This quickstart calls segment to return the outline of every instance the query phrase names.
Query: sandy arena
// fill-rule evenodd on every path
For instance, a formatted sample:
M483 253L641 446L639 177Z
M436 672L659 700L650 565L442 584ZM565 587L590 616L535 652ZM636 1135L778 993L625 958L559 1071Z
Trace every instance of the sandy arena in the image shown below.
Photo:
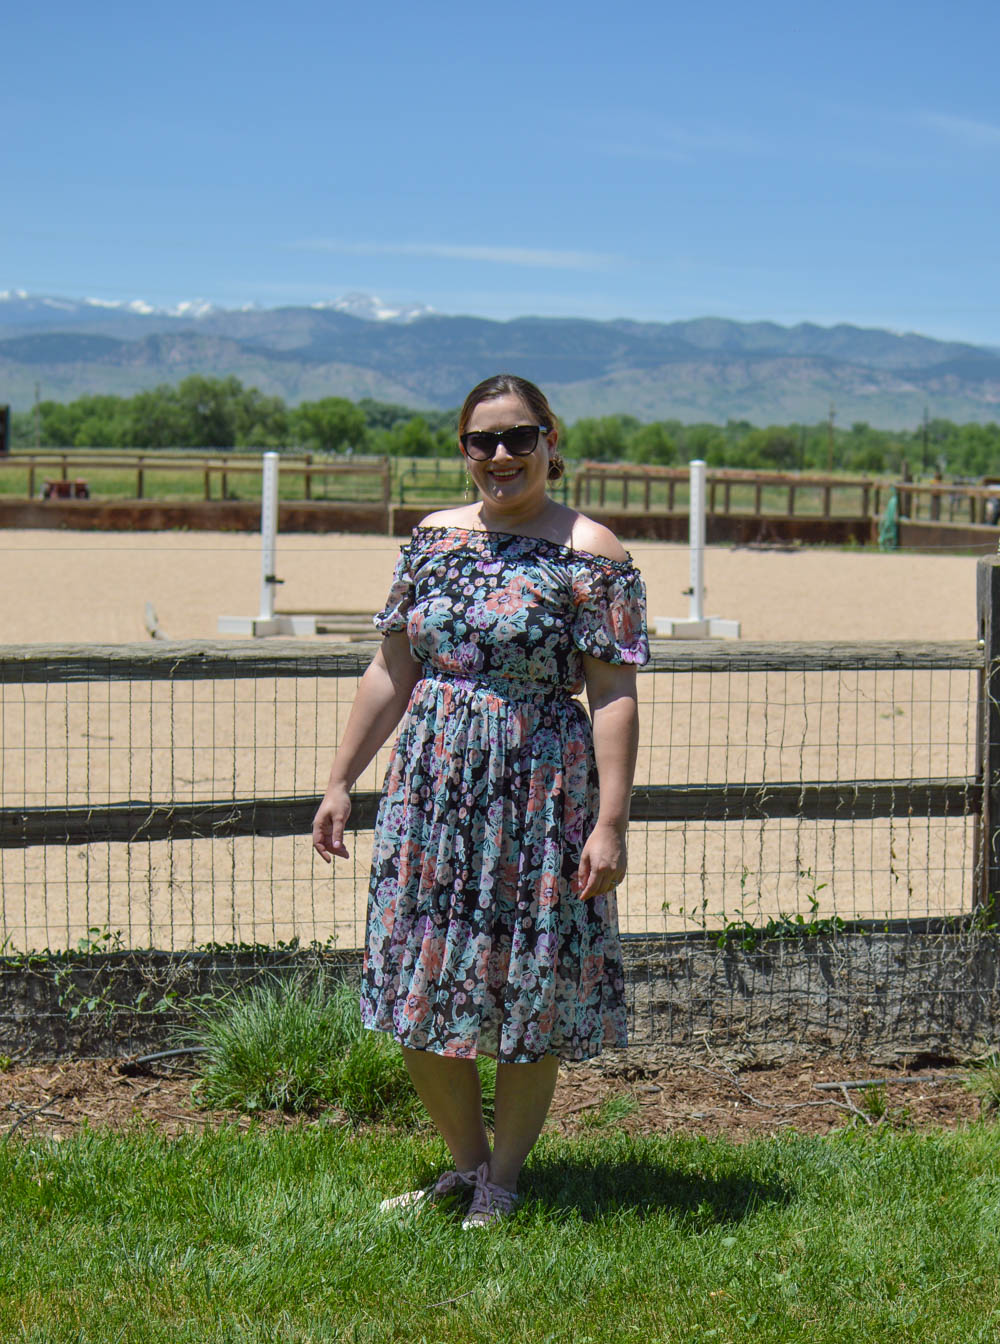
M146 600L152 602L164 630L174 639L215 638L219 615L256 615L259 601L260 545L258 536L202 533L120 534L20 531L6 533L2 540L5 597L0 612L0 642L120 643L147 639L142 617ZM706 555L706 613L741 621L746 640L943 640L975 638L975 558L964 555L882 554L821 549L788 552L711 548ZM390 537L348 535L280 537L277 572L283 580L279 608L373 611L382 605L400 542ZM651 616L687 616L688 552L685 546L633 541L628 548L645 576Z
M321 787L353 683L284 680L261 683L179 683L172 695L164 683L5 688L1 806L82 804L147 798L178 801L310 794ZM211 942L334 939L341 946L357 945L363 912L368 837L355 837L352 860L331 877L304 837L0 850L0 936L17 948L72 945L90 929L117 933L128 946L187 946ZM644 738L637 783L964 775L972 768L971 673L936 673L918 688L888 674L812 674L791 686L780 672L752 683L688 677L682 689L659 673L641 678ZM631 834L631 872L620 894L623 928L650 932L800 911L855 917L956 912L968 902L972 826L965 820L914 817L901 822L635 825ZM143 611L148 601L170 639L216 639L219 615L256 615L259 596L259 538L205 533L130 534L7 532L1 543L5 574L0 643L148 643ZM741 621L744 640L967 640L976 637L975 558L824 550L784 552L716 548L706 558L707 613ZM383 603L399 541L379 536L298 536L278 539L279 609L373 611ZM646 580L651 617L687 615L688 553L684 546L637 542L629 547ZM376 787L384 754L360 783Z

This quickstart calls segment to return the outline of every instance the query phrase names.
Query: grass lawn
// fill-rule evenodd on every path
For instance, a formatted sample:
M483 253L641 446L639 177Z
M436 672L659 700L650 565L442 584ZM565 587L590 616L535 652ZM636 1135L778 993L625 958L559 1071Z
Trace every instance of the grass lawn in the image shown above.
M926 1134L873 1130L817 1139L793 1135L741 1145L686 1138L629 1139L610 1127L579 1139L544 1135L525 1171L524 1202L509 1225L465 1234L451 1215L380 1217L377 1200L432 1178L442 1164L442 1149L425 1137L386 1132L357 1135L333 1125L315 1124L289 1130L218 1130L170 1141L153 1129L82 1134L61 1143L16 1137L0 1148L0 1339L38 1344L130 1344L141 1341L199 1344L424 1341L602 1344L613 1341L863 1341L994 1342L1000 1335L1000 1130L986 1125Z

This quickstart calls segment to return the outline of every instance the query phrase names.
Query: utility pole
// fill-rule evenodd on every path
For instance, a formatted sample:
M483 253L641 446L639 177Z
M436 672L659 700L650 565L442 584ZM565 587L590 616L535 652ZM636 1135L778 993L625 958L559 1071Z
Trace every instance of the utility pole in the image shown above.
M929 466L929 437L928 410L925 405L923 416L922 427L922 471L926 476Z
M828 418L828 443L827 466L827 473L832 475L834 462L834 429L835 407L831 402Z

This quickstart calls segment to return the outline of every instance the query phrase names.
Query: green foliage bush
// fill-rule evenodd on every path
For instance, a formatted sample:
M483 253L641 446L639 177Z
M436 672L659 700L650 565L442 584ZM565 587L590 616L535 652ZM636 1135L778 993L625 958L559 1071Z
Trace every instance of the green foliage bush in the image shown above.
M331 983L323 974L311 978L267 979L245 991L198 1008L186 1038L205 1052L199 1056L199 1077L195 1095L202 1105L251 1111L273 1109L293 1113L311 1112L327 1105L339 1106L355 1118L413 1119L417 1103L398 1049L382 1034L363 1031L355 992L349 985Z
M244 991L196 1008L194 1024L183 1034L185 1042L200 1048L195 1096L201 1105L250 1112L277 1110L293 1114L310 1113L331 1105L342 1110L353 1120L381 1120L412 1125L424 1118L422 1108L409 1080L399 1047L386 1034L362 1028L356 988L322 974L281 979L273 976ZM495 1091L495 1064L483 1058L479 1067L485 1107L491 1118Z

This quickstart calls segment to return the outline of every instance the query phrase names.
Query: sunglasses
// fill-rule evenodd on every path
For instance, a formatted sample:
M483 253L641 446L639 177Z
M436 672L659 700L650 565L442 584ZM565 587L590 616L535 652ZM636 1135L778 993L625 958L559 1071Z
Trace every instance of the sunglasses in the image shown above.
M537 448L539 434L548 434L549 428L543 425L518 425L508 428L495 431L470 431L459 436L463 450L470 459L478 461L488 461L494 457L501 442L506 451L513 456L528 456Z

